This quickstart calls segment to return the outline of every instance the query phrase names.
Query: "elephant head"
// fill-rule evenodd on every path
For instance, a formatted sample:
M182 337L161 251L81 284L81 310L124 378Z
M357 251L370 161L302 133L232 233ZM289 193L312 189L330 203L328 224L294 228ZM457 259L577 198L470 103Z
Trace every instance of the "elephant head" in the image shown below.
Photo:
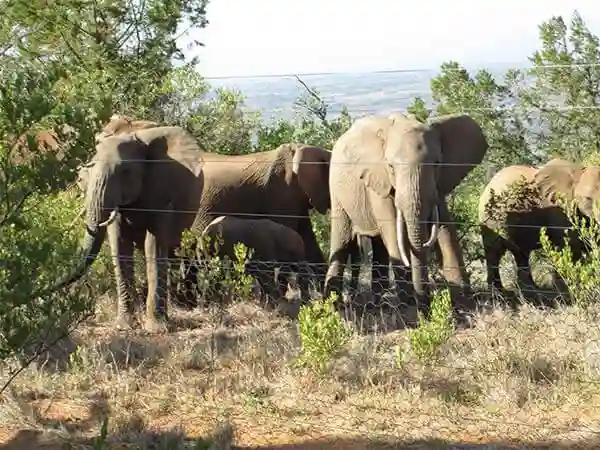
M285 180L288 185L296 182L303 193L306 196L311 207L317 210L320 214L325 214L330 207L329 184L328 186L329 172L329 165L331 156L330 152L321 148L302 144L284 144L279 149L279 160L285 164Z
M112 136L124 133L131 133L138 130L159 127L158 123L152 121L140 120L134 120L130 117L117 115L115 113L110 120L96 136L96 143L100 142L103 139Z
M139 131L135 134L127 133L102 138L96 145L96 151L91 160L79 169L77 183L85 194L85 216L86 232L82 247L82 263L68 281L60 284L69 284L82 276L98 254L106 234L106 229L118 216L119 208L133 204L147 197L144 183L148 176L148 172L152 170L152 183L169 178L174 178L170 185L176 186L183 177L176 171L176 167L185 167L186 174L191 172L195 178L200 175L203 160L195 140L182 129L177 127L155 127L151 129ZM180 164L146 164L162 159L167 161L174 160Z
M453 116L440 119L428 126L401 114L394 114L387 117L372 117L364 119L364 125L359 125L352 140L351 152L360 147L362 152L356 161L360 179L380 197L389 198L395 211L398 250L404 264L411 267L414 289L418 297L426 296L428 248L435 243L439 230L439 204L483 158L488 146L481 129L474 120L466 116Z
M600 221L600 215L594 206L600 199L600 167L594 166L588 167L561 159L555 158L539 169L535 177L535 182L544 200L556 205L561 197L568 201L574 201L579 211L586 216Z

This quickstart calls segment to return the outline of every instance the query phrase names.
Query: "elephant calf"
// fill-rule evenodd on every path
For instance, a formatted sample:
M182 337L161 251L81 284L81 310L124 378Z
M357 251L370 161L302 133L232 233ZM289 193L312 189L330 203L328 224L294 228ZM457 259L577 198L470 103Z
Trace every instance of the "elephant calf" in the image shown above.
M247 271L256 278L268 295L274 298L279 298L285 294L286 284L277 283L277 287L274 286L274 269L279 268L285 279L295 285L291 277L292 273L298 273L300 262L305 261L305 249L303 240L299 233L288 227L267 219L248 219L229 216L220 216L213 220L202 232L202 236L208 236L211 240L219 239L218 256L235 258L234 247L236 243L241 243L252 250L252 255L247 266ZM304 282L299 282L303 286Z
M479 220L487 268L487 283L498 289L502 288L499 270L500 259L508 249L514 256L518 267L519 284L535 287L531 274L529 259L532 251L540 248L540 229L546 226L549 239L555 246L563 247L567 236L575 258L580 258L585 247L574 231L570 230L571 223L564 209L559 201L561 197L568 201L574 201L579 213L594 218L593 204L600 198L600 169L596 167L585 167L560 159L554 159L539 168L527 166L510 166L503 169L494 176L482 193L479 204Z

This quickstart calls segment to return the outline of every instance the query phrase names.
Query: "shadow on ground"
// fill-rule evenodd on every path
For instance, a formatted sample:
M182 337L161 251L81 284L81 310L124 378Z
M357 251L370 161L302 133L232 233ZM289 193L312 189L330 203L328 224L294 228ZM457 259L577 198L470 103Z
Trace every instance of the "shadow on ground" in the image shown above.
M534 450L542 450L551 449L562 450L573 449L590 450L600 448L600 439L581 441L571 441L563 443L553 442L540 443L536 442L525 442L493 441L477 443L465 443L449 441L438 439L428 439L412 441L396 440L381 440L357 437L352 439L336 438L330 438L302 441L288 444L232 446L230 442L222 442L211 447L198 445L198 440L190 440L175 432L155 433L148 431L143 431L136 436L135 442L131 442L131 436L123 439L113 436L109 439L109 445L103 448L114 450L136 449L145 450L157 449L172 450L188 448L210 448L216 450L382 450L419 450L423 449L444 450L499 450L503 449ZM27 450L31 449L50 450L56 450L88 448L94 448L94 439L74 440L66 441L39 431L31 430L22 430L17 433L7 442L0 444L0 450Z

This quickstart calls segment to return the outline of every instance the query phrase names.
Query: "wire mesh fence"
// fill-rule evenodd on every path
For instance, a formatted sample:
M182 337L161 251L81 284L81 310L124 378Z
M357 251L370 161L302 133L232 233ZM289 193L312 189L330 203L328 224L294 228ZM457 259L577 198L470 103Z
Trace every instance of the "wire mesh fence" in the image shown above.
M516 261L489 265L484 258L478 221L453 219L448 220L418 220L418 225L428 230L433 226L460 228L462 253L470 253L464 265L450 265L433 252L423 284L432 294L448 288L458 314L448 318L452 333L439 343L439 351L422 361L414 349L432 336L411 334L414 329L424 329L418 315L418 303L410 266L375 255L371 240L365 240L361 255L353 254L345 263L337 309L352 331L350 342L327 362L325 389L313 380L311 393L297 387L312 375L292 364L304 346L297 327L300 308L324 298L329 263L244 257L234 258L211 255L158 257L155 261L140 254L130 257L116 255L105 260L109 267L84 279L88 295L98 299L108 293L106 324L113 318L116 301L114 283L110 276L114 265L133 266L127 280L120 275L117 297L129 290L138 309L143 309L149 287L172 304L168 350L155 350L156 343L146 336L110 335L110 342L80 341L81 355L73 349L65 350L68 370L96 371L98 384L132 383L131 377L141 376L146 387L164 382L172 391L159 400L168 406L173 399L206 415L205 421L225 417L240 427L282 427L289 433L304 428L303 437L321 437L328 434L366 436L373 442L418 439L420 435L451 436L466 432L498 440L522 434L543 442L558 436L580 435L593 440L600 432L599 418L592 413L577 418L568 401L599 411L600 349L599 313L593 305L600 293L600 284L587 292L592 308L570 308L574 290L565 284L552 264L538 260L533 265L535 284L523 283L521 274L531 268ZM303 213L217 210L210 215L279 221L309 220L312 216ZM156 209L129 205L119 208L122 215L148 214L196 215L196 209ZM503 230L573 230L573 225L543 223L502 223ZM133 408L155 413L157 406L148 406L158 394L154 392L129 399ZM38 354L39 365L32 369L35 376L60 360L49 350ZM145 263L157 265L157 272L167 274L167 282L148 286ZM249 160L213 159L205 153L204 164L224 164L234 171ZM501 291L489 285L489 271L498 269L506 289ZM544 105L557 112L589 111L600 107ZM466 113L512 111L514 106L462 110ZM172 405L171 414L185 426L191 415L180 415ZM291 317L292 321L263 312L273 308ZM474 164L431 162L432 166L480 166ZM448 279L448 271L467 275L462 280ZM506 312L519 301L523 306L520 311ZM397 219L372 217L378 224ZM553 305L556 309L534 308L529 305ZM329 164L361 165L356 162L333 162ZM166 164L170 161L142 161L151 164ZM365 161L367 165L386 164L380 161ZM190 333L190 340L180 339L183 333ZM270 163L255 159L254 165ZM338 218L329 214L324 222ZM560 406L568 412L560 417ZM243 310L260 305L250 313ZM591 396L587 403L579 397ZM308 165L327 163L299 162Z

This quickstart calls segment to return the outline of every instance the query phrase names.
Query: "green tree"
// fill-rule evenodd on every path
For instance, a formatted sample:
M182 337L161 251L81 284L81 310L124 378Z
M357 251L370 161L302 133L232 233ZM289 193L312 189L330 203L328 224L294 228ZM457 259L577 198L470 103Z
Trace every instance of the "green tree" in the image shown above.
M532 130L532 146L545 157L560 156L580 162L600 149L600 130L598 126L600 118L599 103L600 97L600 63L599 40L589 29L580 15L574 12L569 28L562 17L554 17L539 26L541 47L530 59L534 66L525 73L522 79L532 82L524 84L518 93L519 106L527 112L526 116Z
M52 336L60 336L91 311L90 294L82 295L81 284L67 291L50 292L49 288L75 261L78 227L73 228L79 202L71 190L60 192L73 181L77 165L88 158L94 147L94 134L114 111L137 117L162 119L175 114L174 107L182 99L195 95L197 86L185 83L186 74L191 74L193 61L174 66L183 56L176 42L186 30L201 28L206 24L204 9L207 0L147 0L143 1L97 0L0 0L0 75L3 81L0 87L0 260L0 359L23 355L25 351L39 351ZM104 276L93 282L105 287ZM50 136L50 144L39 136Z

